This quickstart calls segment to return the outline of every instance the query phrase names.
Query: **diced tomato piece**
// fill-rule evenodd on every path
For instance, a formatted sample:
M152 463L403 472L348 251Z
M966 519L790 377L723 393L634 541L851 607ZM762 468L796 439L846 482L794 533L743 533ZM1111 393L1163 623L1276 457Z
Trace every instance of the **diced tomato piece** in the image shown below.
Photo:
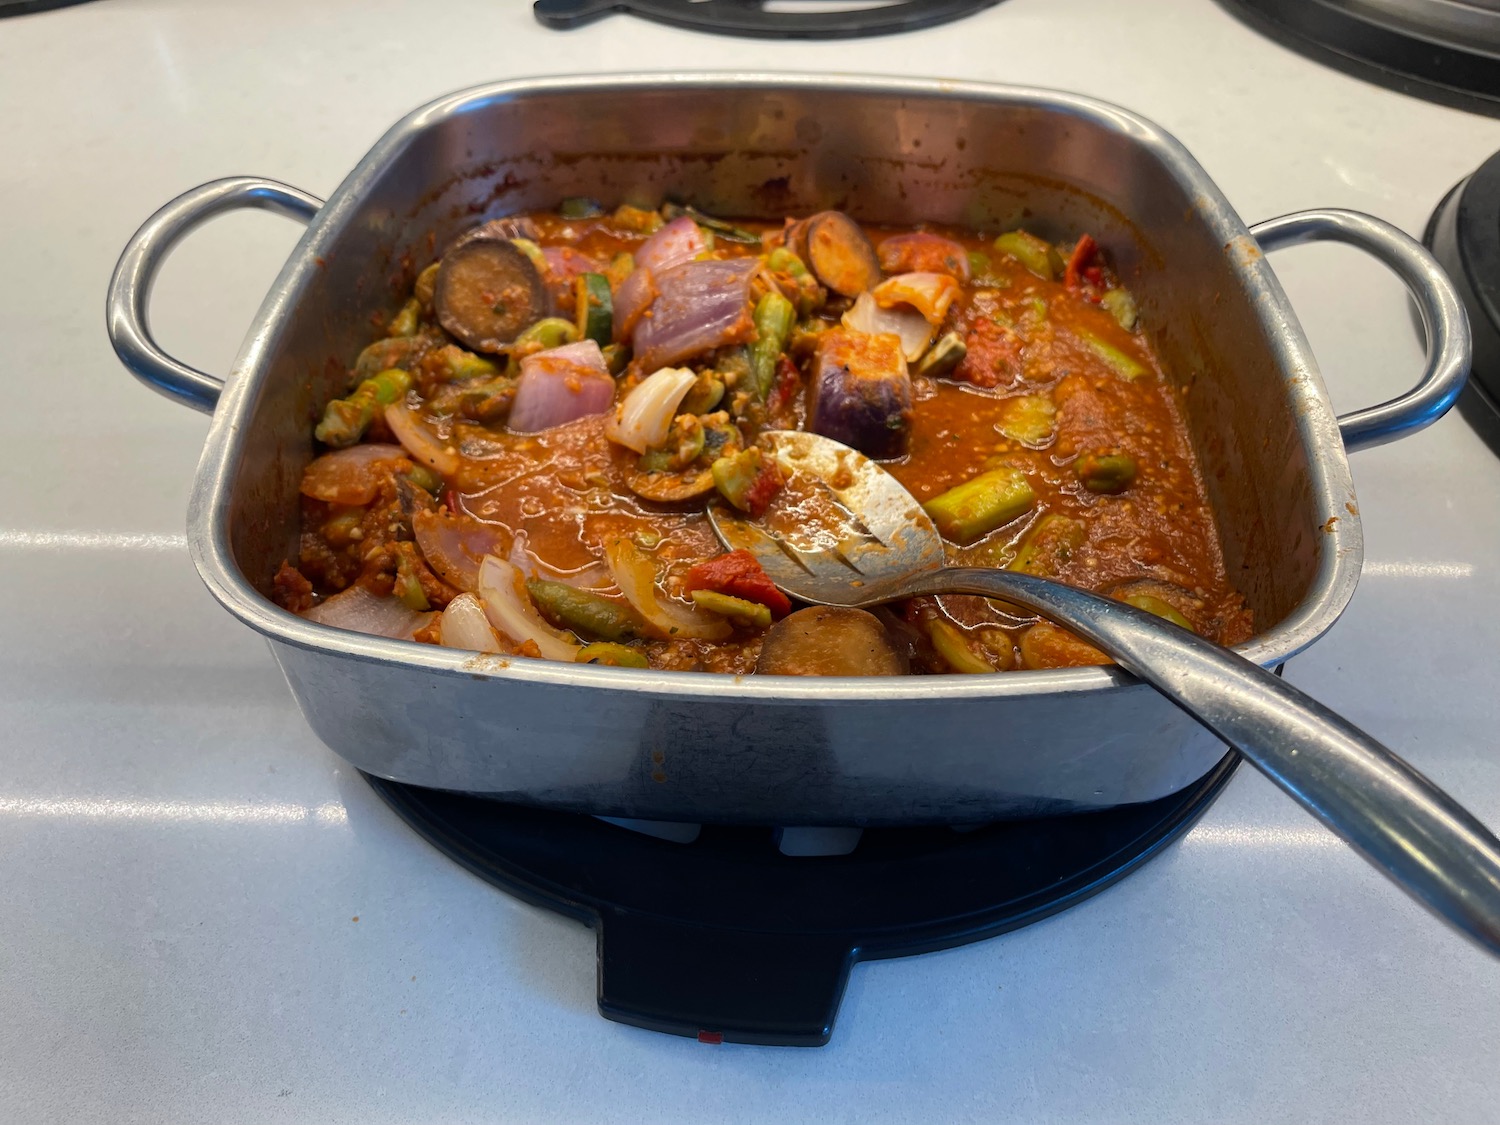
M688 593L699 589L710 590L764 605L771 610L773 617L780 618L791 611L791 602L774 584L751 553L745 550L736 550L701 562L692 567L686 576L685 589Z
M1081 275L1098 251L1098 244L1089 234L1082 234L1071 254L1066 265L1064 276L1065 287L1071 290L1079 288Z
M762 467L746 494L745 500L747 512L753 517L758 517L764 513L771 501L784 485L784 480L775 462L769 459L763 462Z
M965 338L967 353L952 376L955 380L967 382L977 387L990 388L1011 382L1020 371L1020 351L1013 334L990 319L981 317L972 324Z
M775 382L769 398L768 405L773 413L781 410L789 404L796 395L800 387L800 373L795 363L784 353L778 357Z

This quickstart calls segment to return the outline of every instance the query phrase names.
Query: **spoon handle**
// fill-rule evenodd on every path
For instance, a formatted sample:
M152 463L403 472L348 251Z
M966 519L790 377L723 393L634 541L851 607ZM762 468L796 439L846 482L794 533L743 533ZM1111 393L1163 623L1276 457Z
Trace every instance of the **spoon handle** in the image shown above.
M1494 954L1500 954L1500 841L1442 790L1385 746L1285 681L1231 651L1132 606L1043 579L987 569L953 567L919 576L910 585L910 593L963 593L997 597L1023 605L1072 630L1112 656L1123 667L1151 685L1240 752L1285 791L1424 906Z

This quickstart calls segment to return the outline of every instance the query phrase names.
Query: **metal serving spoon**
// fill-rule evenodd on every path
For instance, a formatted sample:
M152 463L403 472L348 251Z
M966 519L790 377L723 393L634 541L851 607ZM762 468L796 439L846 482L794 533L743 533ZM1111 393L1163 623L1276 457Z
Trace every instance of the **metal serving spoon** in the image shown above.
M820 505L815 528L799 523L755 525L723 506L710 506L711 524L726 548L750 550L779 588L805 602L855 609L922 594L959 593L999 598L1025 607L1079 634L1221 737L1421 904L1494 954L1500 955L1500 842L1474 817L1389 749L1289 684L1233 652L1133 606L1048 580L1004 570L947 566L942 537L916 500L882 467L839 442L808 433L778 430L763 437L785 470L819 484L838 504Z

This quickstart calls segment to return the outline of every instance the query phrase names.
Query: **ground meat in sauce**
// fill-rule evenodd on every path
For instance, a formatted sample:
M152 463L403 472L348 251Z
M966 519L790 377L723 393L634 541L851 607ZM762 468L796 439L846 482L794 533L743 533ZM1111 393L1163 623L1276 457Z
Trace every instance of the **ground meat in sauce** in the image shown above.
M495 634L499 650L532 656L557 643L556 656L684 670L749 674L757 662L766 621L690 609L683 583L688 568L721 552L703 514L704 495L664 504L632 491L642 471L678 473L688 491L709 480L732 502L724 461L746 458L760 430L806 425L809 375L819 333L835 328L854 302L831 293L797 253L796 222L685 225L681 213L622 210L579 220L543 212L524 217L525 246L552 295L554 320L532 326L501 354L470 354L437 327L429 268L418 281L408 315L392 320L411 335L377 340L352 365L346 414L364 422L362 442L396 440L385 416L393 391L364 382L385 371L426 435L407 460L385 465L372 503L342 508L304 496L300 554L272 582L276 603L297 613L356 584L422 612L440 610L474 587L484 553L504 562L506 574L564 583L605 606L604 617L570 618L562 609L523 605L546 635ZM884 464L922 503L993 469L1022 472L1035 497L1027 510L969 543L948 545L954 563L1016 568L1180 613L1196 631L1225 644L1250 636L1251 615L1225 575L1219 540L1173 385L1165 376L1125 292L1091 242L1057 247L1057 260L1075 259L1063 278L990 244L996 232L863 228L886 274L923 270L959 279L962 289L929 340L961 340L964 357L935 376L912 359L905 452ZM607 433L610 414L592 414L531 434L512 433L505 424L528 348L554 347L595 329L576 307L576 285L598 276L616 302L627 298L634 258L667 220L693 260L761 256L733 332L680 363L698 380L682 401L671 444L640 454ZM914 674L1096 663L1099 653L1014 607L973 597L918 598L880 613ZM624 597L605 558L610 544L628 540L655 571L657 598L728 635L711 639L664 627ZM796 315L780 351L757 359L755 343L742 347L744 320L774 290ZM604 334L598 361L617 373L616 404L654 373L629 360L628 343ZM441 512L446 545L414 541L411 515L417 509ZM590 634L579 620L609 621L617 640ZM440 617L421 627L416 639L441 643ZM452 553L466 528L482 554ZM1115 472L1107 481L1090 475L1101 464Z

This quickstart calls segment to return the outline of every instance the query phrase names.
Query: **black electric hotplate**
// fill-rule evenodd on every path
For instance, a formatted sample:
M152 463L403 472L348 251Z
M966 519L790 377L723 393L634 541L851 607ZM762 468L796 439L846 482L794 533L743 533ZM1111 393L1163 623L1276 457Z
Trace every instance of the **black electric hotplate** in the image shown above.
M1459 410L1495 453L1500 453L1500 154L1495 155L1447 193L1429 220L1422 239L1455 283L1467 309L1473 338L1473 363L1469 383L1459 400Z
M1481 113L1500 114L1500 12L1492 0L1357 0L1219 0L1222 5L1252 27L1309 58L1362 79L1419 98Z
M839 856L787 856L777 848L775 829L705 825L694 843L672 843L588 817L366 778L384 800L423 837L469 870L516 897L583 921L598 934L598 1007L606 1018L705 1041L809 1046L827 1043L850 969L855 962L934 951L998 935L1054 914L1091 896L1134 870L1183 833L1217 797L1239 760L1230 752L1209 774L1182 791L1154 802L1074 815L1004 822L958 832L947 826L866 829L852 853Z
M866 0L803 0L796 6L763 0L536 0L533 10L537 21L560 30L576 27L614 12L627 12L662 23L719 34L769 38L843 38L896 33L946 23L995 4L1000 0Z

